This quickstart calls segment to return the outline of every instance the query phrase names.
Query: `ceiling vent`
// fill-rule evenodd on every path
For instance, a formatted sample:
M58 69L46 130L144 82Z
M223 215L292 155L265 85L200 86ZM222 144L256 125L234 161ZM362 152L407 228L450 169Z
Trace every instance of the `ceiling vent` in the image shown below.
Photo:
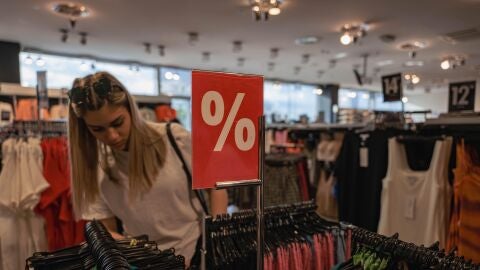
M445 41L449 43L455 44L456 43L461 42L472 41L470 40L480 39L480 31L476 28L470 28L468 29L462 30L448 33L441 36L440 38Z

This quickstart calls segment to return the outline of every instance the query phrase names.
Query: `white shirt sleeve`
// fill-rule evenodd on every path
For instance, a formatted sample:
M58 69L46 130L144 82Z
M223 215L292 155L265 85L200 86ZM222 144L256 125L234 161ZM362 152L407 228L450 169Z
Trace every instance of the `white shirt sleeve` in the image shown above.
M103 219L110 218L115 216L110 209L105 201L104 197L101 193L100 186L99 189L99 194L94 202L89 205L86 211L81 214L81 218L85 220L91 220L96 219L98 220ZM106 180L102 178L108 177L106 175L101 168L98 169L99 173L98 178L100 184L102 180Z

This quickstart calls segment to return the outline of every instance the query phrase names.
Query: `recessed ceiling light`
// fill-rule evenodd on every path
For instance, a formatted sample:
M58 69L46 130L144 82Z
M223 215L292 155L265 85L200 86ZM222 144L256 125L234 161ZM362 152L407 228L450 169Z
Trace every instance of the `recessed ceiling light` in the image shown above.
M53 5L52 9L57 13L64 16L71 18L87 17L89 14L89 10L83 5L78 4L74 3L57 3Z
M320 38L316 36L304 36L306 37L302 37L295 39L295 44L300 45L309 45L318 43L320 40Z
M424 62L422 61L408 61L404 63L404 66L409 67L419 67L424 66Z
M343 52L341 53L339 53L335 55L335 58L338 59L345 58L347 55L347 53Z
M385 61L380 61L376 63L376 65L381 67L391 65L393 64L393 60L383 60Z
M399 49L407 51L414 51L426 48L429 45L425 42L421 41L411 41L401 44L400 43Z

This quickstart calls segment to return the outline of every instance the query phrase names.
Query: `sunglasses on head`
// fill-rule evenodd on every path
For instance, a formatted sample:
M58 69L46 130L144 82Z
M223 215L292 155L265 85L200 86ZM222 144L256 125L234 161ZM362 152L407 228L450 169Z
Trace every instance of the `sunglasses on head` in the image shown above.
M90 103L90 98L89 96L90 91L91 87L100 99L104 99L108 97L112 91L112 87L111 82L107 77L102 77L91 85L82 87L75 87L68 91L68 96L71 102L77 105L88 104Z

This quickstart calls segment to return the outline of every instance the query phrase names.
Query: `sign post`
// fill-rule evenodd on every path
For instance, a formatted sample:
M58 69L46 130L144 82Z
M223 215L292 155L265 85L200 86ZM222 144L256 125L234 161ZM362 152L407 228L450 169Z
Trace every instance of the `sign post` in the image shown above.
M219 189L256 185L257 189L257 270L263 270L264 238L263 190L264 138L265 126L263 112L263 77L259 76L198 71L192 71L192 182L194 189L214 188ZM206 242L202 241L202 269L205 269L205 263Z
M475 101L476 81L465 81L467 82L451 83L449 85L449 107L448 112L466 111L474 111Z
M385 76L382 76L382 89L384 98L384 102L402 101L401 100L403 96L402 81L402 75L403 74L399 73L398 74L394 74Z

